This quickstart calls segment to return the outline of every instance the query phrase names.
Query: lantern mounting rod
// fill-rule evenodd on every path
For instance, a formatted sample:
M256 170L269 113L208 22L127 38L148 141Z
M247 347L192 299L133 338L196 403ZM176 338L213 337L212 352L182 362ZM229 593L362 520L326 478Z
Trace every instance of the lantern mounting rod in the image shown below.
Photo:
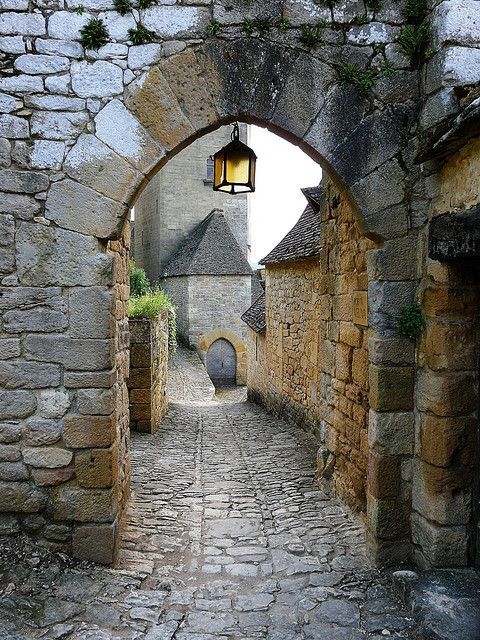
M239 140L240 135L239 132L239 125L238 121L233 124L233 130L231 134L231 139L232 141Z

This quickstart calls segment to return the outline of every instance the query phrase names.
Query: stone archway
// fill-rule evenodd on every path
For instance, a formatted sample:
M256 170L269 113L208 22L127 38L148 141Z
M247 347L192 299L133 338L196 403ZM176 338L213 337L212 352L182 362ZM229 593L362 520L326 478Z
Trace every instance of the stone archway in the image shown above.
M206 364L208 351L217 340L225 340L232 346L235 351L236 357L236 384L241 385L246 384L247 358L247 353L245 343L233 332L225 328L219 328L211 332L199 336L199 342L198 346L202 360Z
M73 531L68 545L76 556L110 562L114 555L117 525L128 493L129 469L126 375L128 370L128 336L126 316L128 231L124 225L129 205L155 171L195 138L224 123L239 119L259 124L297 144L324 167L355 208L362 230L381 245L369 255L370 347L370 449L376 453L369 472L369 486L378 488L385 473L395 472L396 491L385 496L379 489L369 494L368 521L374 559L403 557L409 542L409 508L408 474L402 471L413 451L413 406L414 354L394 335L397 309L414 298L418 224L413 224L409 195L420 177L413 167L410 129L417 115L412 96L416 72L401 70L403 84L379 83L374 100L361 100L353 86L341 84L336 73L338 48L328 45L311 50L297 42L244 37L237 24L225 39L205 38L210 11L207 7L159 6L151 10L149 26L165 39L161 54L134 51L124 70L116 61L129 55L127 29L122 23L116 26L117 45L94 62L39 54L18 54L20 70L38 62L38 74L2 79L2 86L36 111L27 122L20 116L9 125L13 141L26 137L23 121L35 136L31 148L15 155L13 166L3 172L1 185L10 204L4 223L8 249L2 255L2 305L17 328L8 341L4 358L5 391L0 401L0 419L8 421L9 438L21 442L29 479L1 485L0 509L22 523L28 513L43 512L48 521L64 523ZM18 30L39 40L36 51L48 50L51 37L78 46L78 29L89 17L55 10L49 14L13 14L23 18ZM338 9L336 20L350 35L344 54L367 63L364 47L393 44L398 36L399 10L392 5L392 22L365 34L346 9ZM29 434L40 421L41 432L60 431L45 447L32 447ZM323 10L306 12L296 2L297 22L317 22ZM46 86L57 97L53 104L40 95ZM162 17L166 9L179 17L171 24ZM389 389L406 389L401 402ZM392 431L402 437L385 441L385 433ZM421 218L426 199L414 211ZM47 18L49 38L44 38Z

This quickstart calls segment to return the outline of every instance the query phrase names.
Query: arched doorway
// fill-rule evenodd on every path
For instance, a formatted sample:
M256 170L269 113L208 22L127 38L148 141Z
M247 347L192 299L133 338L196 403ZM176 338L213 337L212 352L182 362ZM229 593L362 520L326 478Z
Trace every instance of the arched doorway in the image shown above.
M215 385L236 384L236 373L237 361L235 349L229 341L221 337L213 343L208 350L206 359L207 371Z

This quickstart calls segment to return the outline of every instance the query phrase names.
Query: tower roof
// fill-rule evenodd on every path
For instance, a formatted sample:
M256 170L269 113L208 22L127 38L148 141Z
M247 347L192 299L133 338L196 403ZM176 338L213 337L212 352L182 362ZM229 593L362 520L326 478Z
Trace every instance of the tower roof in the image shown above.
M274 249L264 258L260 260L260 264L265 265L304 259L319 255L321 246L320 231L320 217L319 212L323 202L324 196L323 188L319 186L309 188L301 189L308 202L307 206L298 221Z
M164 277L192 275L251 275L252 270L228 224L221 210L214 209L195 229L176 253L166 267Z

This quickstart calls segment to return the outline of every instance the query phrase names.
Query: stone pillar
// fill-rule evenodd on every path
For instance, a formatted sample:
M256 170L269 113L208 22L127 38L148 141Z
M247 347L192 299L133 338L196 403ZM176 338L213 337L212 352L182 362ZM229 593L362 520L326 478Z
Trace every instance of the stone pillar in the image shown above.
M168 402L166 391L168 368L168 315L165 310L157 319L133 319L129 320L131 340L130 373L128 382L130 405L130 427L134 430L150 433L155 432L167 410Z
M413 300L414 283L409 281L388 282L384 281L372 281L369 286L369 310L370 326L375 332L369 340L369 357L370 409L368 434L369 452L367 487L367 507L368 541L372 558L378 565L393 564L410 560L411 458L414 448L414 371L415 350L413 342L395 335L399 311ZM383 249L371 251L369 267L376 274Z

